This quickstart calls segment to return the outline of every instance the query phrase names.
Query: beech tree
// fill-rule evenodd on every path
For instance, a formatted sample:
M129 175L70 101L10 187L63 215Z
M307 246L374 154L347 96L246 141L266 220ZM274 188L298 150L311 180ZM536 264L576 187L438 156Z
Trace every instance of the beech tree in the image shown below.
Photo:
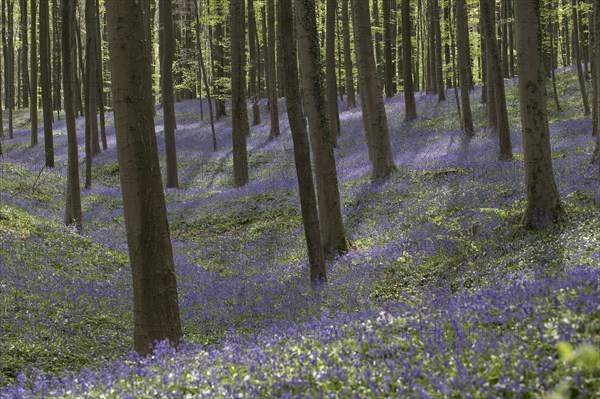
M64 103L67 133L68 151L68 163L66 197L65 216L64 220L66 225L73 225L78 231L82 231L82 212L80 190L78 148L77 141L75 101L75 63L74 56L75 39L74 35L76 2L65 2L61 8L62 24L61 32L62 42L63 78L64 98Z
M526 227L531 228L539 228L553 224L561 217L562 210L553 172L552 163L546 101L545 76L541 54L541 43L539 18L540 0L520 0L515 2L519 80L519 91L525 171L525 184L527 205L523 220Z
M31 42L30 55L31 63L30 96L31 100L30 107L31 131L31 145L33 146L38 144L38 92L37 59L37 23L36 19L37 13L37 0L31 0L31 15L30 13L31 21Z
M342 27L344 62L345 84L347 99L347 108L350 109L356 107L355 86L353 72L353 65L351 52L350 35L350 25L348 8L349 6L349 0L342 0L341 4L342 10Z
M310 159L310 149L304 116L302 110L302 100L300 92L300 84L298 76L297 44L295 36L292 0L281 0L281 12L279 22L282 28L282 42L286 97L287 112L294 145L294 155L300 198L301 210L310 267L310 280L323 282L327 280L323 248L321 240L320 224Z
M40 79L43 114L44 138L45 166L54 168L54 158L53 129L52 125L53 119L53 112L52 108L53 102L51 90L51 70L50 47L49 14L48 1L40 1L39 21L40 39L40 46L39 50L40 56Z
M109 35L109 45L118 157L126 228L133 283L134 349L142 355L149 354L156 341L167 339L177 344L182 336L174 264L159 164L157 143L154 128L150 48L146 38L145 19L150 17L145 12L144 3L149 0L106 0L106 6Z
M232 98L232 131L233 153L234 186L239 187L245 185L248 181L248 162L246 142L246 138L249 134L249 127L246 103L246 85L245 62L245 0L230 0L230 15L231 23L230 30L231 34Z
M459 70L462 110L462 122L463 128L467 134L472 135L474 131L469 93L470 91L470 80L469 76L470 61L469 33L467 24L468 22L468 17L465 0L457 0L456 7L456 20L457 26L458 66Z
M267 51L266 55L268 68L268 93L270 117L271 126L270 129L270 138L274 138L280 136L279 117L277 90L277 80L276 47L275 24L275 9L274 0L267 0L267 14L268 18L267 25L267 34L268 38Z
M396 169L391 148L389 131L385 109L375 63L372 38L369 7L368 0L353 0L353 7L356 53L359 75L360 93L363 112L363 121L370 159L372 164L372 179L379 179L388 175Z
M335 24L336 18L337 0L327 0L326 5L326 66L326 92L328 116L329 123L333 145L337 147L337 136L340 131L338 121L339 109L338 111L336 72L335 57Z
M298 42L305 110L307 115L313 156L315 165L317 194L322 241L325 255L329 256L347 251L348 246L342 218L339 191L333 146L327 115L327 111L320 59L320 49L317 30L315 5L313 1L303 0L295 0L296 12L296 27L298 34Z
M405 103L405 121L409 121L415 119L417 115L416 105L414 96L413 81L412 59L411 26L411 13L410 0L402 0L402 42L403 60L402 64L403 68L403 79Z

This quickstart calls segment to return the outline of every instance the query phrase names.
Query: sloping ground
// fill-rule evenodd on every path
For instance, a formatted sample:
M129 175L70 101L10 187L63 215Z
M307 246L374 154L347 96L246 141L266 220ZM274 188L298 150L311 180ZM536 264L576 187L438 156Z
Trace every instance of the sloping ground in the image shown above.
M345 222L354 249L329 265L330 284L315 291L309 286L290 141L285 121L281 140L267 142L268 125L254 127L249 141L251 181L247 188L231 189L231 128L227 121L218 124L219 151L212 153L208 124L197 121L199 102L178 103L178 152L182 189L166 190L186 343L178 353L161 347L153 358L119 360L131 347L131 292L113 130L108 129L110 150L94 158L94 189L83 192L84 238L61 226L65 167L42 171L43 149L27 149L27 132L19 132L16 139L2 144L10 152L0 163L0 300L0 371L1 397L54 396L124 397L157 396L349 396L474 397L540 395L568 380L563 386L584 397L600 394L597 375L579 365L558 360L557 341L600 344L599 272L600 248L600 213L595 205L595 167L589 164L593 143L590 119L569 120L578 109L573 103L568 114L553 114L552 141L555 171L568 217L558 226L545 232L525 233L517 226L524 206L522 160L519 131L513 131L514 162L497 162L496 138L482 130L469 142L457 128L452 101L439 104L425 95L417 98L421 119L411 124L402 123L403 109L401 95L386 103L399 172L382 184L372 185L359 109L341 113L342 131L337 156ZM56 123L58 166L66 160L64 124ZM560 73L560 83L568 88L575 83L570 73ZM160 123L157 119L160 150L164 153ZM71 369L60 381L51 374ZM508 82L508 92L514 94L514 82ZM482 106L476 103L474 112L482 114Z

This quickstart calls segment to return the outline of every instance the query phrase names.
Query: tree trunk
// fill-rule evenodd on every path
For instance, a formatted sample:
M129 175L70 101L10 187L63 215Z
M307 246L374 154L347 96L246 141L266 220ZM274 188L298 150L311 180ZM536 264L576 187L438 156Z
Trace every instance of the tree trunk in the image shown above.
M156 341L167 339L176 344L182 338L174 264L161 177L153 118L154 113L151 88L150 51L146 39L143 6L139 0L107 0L107 14L110 36L109 45L119 166L133 284L134 309L134 349L142 355L149 354Z
M355 36L356 55L358 67L361 100L364 105L363 110L367 113L362 115L372 167L372 179L377 180L385 177L396 170L391 147L390 138L386 114L376 69L373 51L372 38L368 0L353 0L353 9Z
M572 8L573 30L573 49L579 83L581 93L583 102L585 116L590 115L590 108L586 89L585 84L585 79L581 63L582 63L582 59L580 51L579 41L580 39L578 26L577 7L578 0L572 0Z
M223 42L224 40L224 29L222 19L224 18L223 13L223 6L221 2L217 2L216 14L218 19L214 29L215 40L216 42L214 46L214 70L213 77L218 81L215 88L216 116L217 119L227 116L225 104L225 88L223 82L221 81L225 76L225 51Z
M384 75L383 70L382 53L381 48L382 38L380 22L379 15L379 4L380 0L372 0L373 12L372 22L374 27L376 28L375 39L375 49L376 64L377 76L379 80L379 88L383 87L384 83L383 76Z
M100 143L98 127L98 120L97 116L98 112L98 79L97 62L98 60L96 31L96 13L95 0L86 0L85 13L86 35L85 58L86 56L85 69L85 99L86 129L89 129L91 141L91 153L96 154L100 152Z
M337 136L340 132L338 121L337 85L336 78L335 53L335 24L337 4L337 0L327 0L326 5L326 90L328 117L333 147L337 147Z
M95 0L95 13L96 19L95 26L96 32L95 36L96 40L97 58L96 68L97 72L97 93L98 109L100 116L100 130L103 150L108 150L106 131L104 97L104 92L103 69L102 44L102 39L100 27L100 20L99 0Z
M491 81L488 84L494 88L494 97L489 97L489 101L495 100L495 106L497 121L497 130L499 138L499 159L506 160L512 158L512 152L505 94L504 81L502 76L501 63L499 58L497 40L496 40L494 16L494 0L482 0L482 13L485 19L484 30L486 41L486 48L489 55L488 62L488 68L490 72Z
M62 74L61 51L60 34L59 34L61 27L59 8L58 4L58 0L53 0L52 8L53 54L53 108L57 113L58 120L60 120L61 100L62 97L61 92L61 78Z
M280 136L278 103L277 90L277 78L276 47L275 24L275 7L274 0L267 0L268 32L267 59L268 57L268 80L269 106L271 123L270 134L269 136L271 139Z
M468 15L465 0L457 0L456 7L456 13L458 57L462 111L463 128L468 135L473 135L474 131L469 93L469 67L470 53L468 24Z
M8 46L7 69L8 70L6 82L7 97L6 101L7 103L8 113L9 137L10 139L14 138L13 117L15 88L14 87L14 62L15 58L14 51L14 37L12 33L14 30L14 24L13 20L14 12L14 7L13 0L7 0L8 4L7 8L8 36L7 44Z
M594 26L594 34L593 49L595 69L592 81L596 88L597 95L600 96L600 3L594 2L593 8L594 18L593 16ZM600 162L598 162L598 178L597 203L600 203ZM596 154L600 153L600 132L596 132ZM597 98L595 104L598 117L600 119L600 99Z
M405 121L416 119L417 115L416 105L414 96L412 70L412 65L411 18L410 0L402 0L402 45L404 62L403 63L403 78L404 86L405 108Z
M201 69L205 90L207 97L208 106L212 137L213 151L217 152L217 141L214 123L214 115L211 96L211 92L207 74L203 57L202 47L200 39L200 13L198 5L198 0L194 0L195 13L196 23L196 39L198 50L198 64Z
M37 11L37 0L31 0L31 52L30 56L31 62L31 77L30 81L31 85L30 88L31 92L30 96L31 100L30 112L31 126L31 145L34 146L38 144L38 97L37 59L37 23L36 19Z
M162 52L161 67L161 95L163 108L164 122L164 130L166 153L167 176L166 177L166 188L178 188L178 178L175 133L175 116L173 90L173 64L175 48L174 27L172 8L172 0L159 0L160 15L162 20L164 30L162 43L164 47Z
M395 39L392 35L393 31L392 23L392 0L383 0L383 17L384 39L384 58L385 62L384 66L385 84L385 93L388 98L393 97L396 90L395 85L395 67L393 58L392 45Z
M29 108L30 104L29 102L30 88L28 61L29 44L28 41L28 29L27 18L28 12L27 10L28 0L20 0L21 34L22 51L21 54L21 75L22 79L21 88L21 103L23 108ZM34 21L36 14L32 13Z
M76 44L74 35L75 25L75 16L76 2L65 2L61 8L62 24L62 57L64 66L63 81L68 148L68 163L66 196L65 219L65 225L74 225L78 231L82 231L82 211L80 193L79 166L76 125L75 96L75 60L73 56Z
M321 238L325 255L332 256L337 253L342 253L348 250L348 243L346 239L342 218L336 167L331 136L332 132L329 129L324 89L320 68L320 52L316 22L315 2L308 0L295 0L297 16L296 21L300 53L300 65L302 76L302 86L307 114L316 174L317 195L319 207L319 217L321 224Z
M345 83L347 98L347 108L350 109L356 107L355 87L353 73L353 66L351 53L350 36L350 31L348 7L349 7L348 0L342 0L342 21L343 37L344 59Z
M257 67L259 60L257 36L257 30L254 5L254 0L248 0L248 35L250 59L249 73L250 79L250 95L252 102L253 125L258 125L261 123L261 119L259 103L259 85L256 81L261 71L257 71Z
M296 50L297 46L295 36L294 28L292 0L281 0L281 12L279 22L282 28L282 38L283 60L286 82L286 104L288 117L294 145L294 155L300 198L301 209L310 269L310 279L314 282L323 282L327 281L323 248L320 236L320 226L310 159L310 150L306 127L302 109L302 99L300 93Z
M525 171L525 180L527 207L524 216L524 223L527 228L541 228L555 223L562 213L559 197L553 173L549 133L546 106L545 77L541 57L541 41L539 27L539 0L520 0L515 2L519 80L519 90Z
M53 129L52 124L53 114L52 105L51 68L49 18L49 9L47 1L40 1L39 21L40 33L40 75L41 91L43 114L44 136L45 166L53 168L55 163L54 158Z
M231 24L230 28L231 42L232 110L232 131L233 153L234 185L236 187L244 186L248 181L248 160L246 142L246 138L249 134L249 128L246 102L245 41L246 34L245 29L245 0L230 0L230 14Z

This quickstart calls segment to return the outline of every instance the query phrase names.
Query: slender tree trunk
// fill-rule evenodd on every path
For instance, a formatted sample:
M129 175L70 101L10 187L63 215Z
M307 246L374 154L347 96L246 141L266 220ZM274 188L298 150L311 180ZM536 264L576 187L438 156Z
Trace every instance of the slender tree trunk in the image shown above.
M384 56L385 64L384 62L385 88L385 93L387 97L393 97L395 92L395 86L394 82L395 78L395 69L392 50L392 44L395 39L392 35L392 18L391 14L392 10L392 0L383 0L383 17L384 39Z
M144 19L150 17L143 12L143 0L107 0L107 14L109 30L109 45L115 115L115 122L124 211L133 283L134 308L134 349L142 355L149 354L156 341L167 339L177 344L182 337L174 264L158 157L157 145L153 122L153 107L151 87L150 50L147 44Z
M539 0L518 0L515 4L519 77L519 91L522 127L527 207L524 216L524 224L529 228L541 228L555 223L562 214L562 210L553 172L546 106L545 78L541 56L541 40L539 32Z
M549 31L550 38L551 60L550 70L551 74L553 91L554 99L557 111L562 112L559 100L557 89L555 71L558 66L554 63L557 59L556 55L555 40L555 36L554 21L550 25L550 33ZM554 5L554 0L553 0L548 4L549 10L547 11L552 12L552 8Z
M60 15L59 11L58 0L53 0L52 7L52 15L53 47L53 107L57 114L58 121L60 118L60 111L62 106L61 97L62 99L61 90L61 79L62 73L61 52L60 31L62 23L59 19Z
M48 2L41 0L40 5L39 17L40 23L40 74L41 92L43 113L44 137L45 165L50 168L54 168L54 156L53 133L52 121L53 117L52 102L51 62L50 49L49 13Z
M405 121L416 119L417 113L413 87L412 66L411 17L410 0L402 0L402 45L404 62L403 63L403 78L404 86L405 108Z
M231 41L232 111L232 131L233 153L234 185L236 187L244 186L248 181L248 162L246 142L246 138L249 134L249 128L246 101L245 47L245 0L230 0L230 14L231 24L230 29Z
M460 85L462 108L462 114L463 128L468 135L474 135L474 130L470 103L469 88L469 65L470 53L468 24L468 15L465 0L457 0L456 7L456 13L458 57L458 63L460 79Z
M507 0L507 4L509 16L511 19L508 25L508 32L509 54L509 65L510 77L515 77L515 68L514 45L514 26L513 17L514 13L513 6L514 0Z
M164 130L166 153L167 176L166 183L166 187L171 188L179 188L176 151L175 130L174 89L173 86L173 64L175 49L174 24L172 10L172 0L159 0L160 15L163 23L164 34L162 42L164 47L162 52L161 67L161 95L163 108L164 122Z
M350 36L350 25L348 9L349 5L347 0L342 0L342 21L343 37L344 59L345 82L347 97L347 109L355 108L356 106L355 87L353 73L353 66L351 53Z
M370 148L370 157L372 164L372 179L377 180L385 177L396 170L391 147L390 138L386 114L376 69L373 52L371 26L369 18L369 11L368 0L353 0L353 8L355 35L356 55L359 73L361 100L365 105L362 110L367 112L363 116L363 122L367 139L367 143Z
M30 87L31 93L30 97L31 99L30 113L31 125L31 146L34 146L38 144L38 98L37 91L38 93L37 64L37 23L36 19L37 13L37 0L31 0L31 52L30 56L31 62L31 77L30 81L31 85Z
M28 4L28 0L20 0L21 36L22 49L21 56L21 77L22 75L21 84L21 103L23 108L29 108L30 82L29 77L28 58L27 56L29 51L28 30L27 16L28 12L27 8ZM31 13L34 17L35 20L35 14Z
M579 44L580 37L579 35L577 9L578 0L572 0L572 8L573 30L573 49L574 55L577 71L580 89L582 97L584 109L584 116L590 115L590 108L586 89L585 84L585 79L583 70L581 65L582 61Z
M13 19L14 13L14 7L13 0L7 0L8 2L7 12L8 32L8 55L7 60L8 64L7 66L8 70L6 82L7 98L9 137L10 139L14 138L13 117L15 88L14 85L14 62L15 58L14 51L14 35L13 37L14 27Z
M68 147L68 163L66 196L65 219L65 225L74 225L78 231L82 231L82 213L80 191L78 150L77 141L75 102L75 60L73 56L75 53L75 16L76 2L65 2L61 8L62 24L62 57L64 65L63 80L64 94Z
M97 74L97 94L98 110L100 117L100 130L103 150L107 150L108 148L106 133L105 111L104 100L104 93L103 68L102 45L102 39L100 27L100 17L99 0L96 0L94 5L96 20L94 24L96 30L95 39L96 37L97 60L96 66Z
M315 166L318 204L321 227L321 238L325 255L329 256L347 251L348 247L342 219L340 199L332 141L327 118L327 113L324 89L320 68L320 52L316 22L315 2L307 0L295 0L296 12L296 26L298 34L298 46L300 50L300 64L302 76L302 84L308 121Z
M592 82L596 88L597 97L600 95L600 4L594 1L593 8L594 18L593 16L594 34L593 49L595 69L594 67ZM596 138L596 152L597 157L600 153L600 131L597 131L595 136ZM599 169L598 170L598 178L597 203L600 203L600 162L598 162ZM596 97L596 101L595 103L597 116L600 118L600 99ZM598 124L600 124L599 120Z
M495 100L495 107L497 119L497 130L499 138L499 158L503 160L512 159L512 152L505 93L504 82L502 75L501 64L499 57L495 29L493 0L482 0L482 13L486 22L484 31L486 39L486 48L489 54L488 63L488 67L491 73L491 80L489 84L494 87L494 97L489 98L490 101Z
M381 89L384 85L383 75L384 77L383 68L384 64L382 60L382 56L381 45L383 40L381 30L380 20L379 5L380 0L372 0L372 25L376 28L374 49L375 53L376 60L377 76L380 81L379 86Z
M340 132L338 121L337 82L336 84L335 50L335 23L337 4L337 0L327 0L326 5L326 81L326 91L327 105L329 125L331 133L332 143L335 148L337 145L337 136Z
M258 43L256 39L257 35L257 30L254 5L254 0L248 0L248 36L250 59L249 75L250 77L250 96L252 100L253 125L259 125L261 122L259 103L259 85L257 82L257 78L261 72L257 72L257 66L259 62Z
M89 129L91 141L91 154L97 154L101 151L98 127L98 120L97 116L98 112L98 79L98 67L97 40L95 36L97 31L95 26L97 17L96 14L95 0L86 0L85 13L86 35L85 58L86 56L85 69L85 78L86 82L85 86L86 129Z
M221 79L225 77L225 50L223 42L224 40L224 24L222 20L224 18L223 13L223 4L217 1L216 8L216 14L218 17L218 21L214 28L215 41L214 50L214 70L213 77L217 79L217 84L215 88L216 104L216 119L227 116L225 104L225 88Z
M280 133L279 122L279 115L277 91L277 78L276 47L275 24L275 7L274 0L267 0L268 30L268 43L267 47L268 67L268 80L269 106L271 122L270 134L269 137L271 138L279 137Z
M295 37L294 26L292 0L281 0L281 13L279 22L282 28L282 37L283 59L286 81L286 104L288 117L294 145L294 155L300 198L301 208L310 269L310 279L315 282L320 281L324 283L327 279L323 248L320 236L320 226L310 159L310 149L305 122L302 110L302 99L300 93L296 50L297 46Z

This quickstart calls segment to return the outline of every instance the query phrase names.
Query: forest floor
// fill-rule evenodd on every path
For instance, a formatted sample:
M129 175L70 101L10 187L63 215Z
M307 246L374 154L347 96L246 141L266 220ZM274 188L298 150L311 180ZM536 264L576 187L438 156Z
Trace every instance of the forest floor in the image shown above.
M469 141L459 128L453 91L448 89L446 102L421 93L417 97L419 120L405 124L402 95L385 100L398 172L385 181L372 184L359 107L348 111L341 102L341 134L336 154L344 220L352 250L328 264L329 284L316 289L310 287L289 127L283 112L281 138L268 142L269 124L263 102L263 124L253 127L249 141L250 184L233 189L230 119L217 122L219 149L213 153L208 122L200 119L200 101L176 103L180 189L166 189L185 341L177 350L161 344L153 356L141 359L132 353L132 285L128 261L112 115L107 115L108 150L94 157L93 188L82 192L84 234L80 235L62 225L66 168L66 136L64 120L54 123L57 168L44 168L43 143L30 149L26 111L16 113L15 139L1 141L5 154L0 161L0 397L441 397L600 397L600 210L596 204L597 166L590 163L594 142L589 118L583 118L576 78L569 68L557 73L562 112L549 100L553 164L566 216L557 226L543 231L524 232L519 221L524 208L523 163L516 80L506 81L514 160L498 161L497 137L486 129L479 88L472 95L477 134ZM159 151L164 155L161 111L156 116ZM79 143L83 143L84 119L78 118ZM82 172L84 148L80 145Z

